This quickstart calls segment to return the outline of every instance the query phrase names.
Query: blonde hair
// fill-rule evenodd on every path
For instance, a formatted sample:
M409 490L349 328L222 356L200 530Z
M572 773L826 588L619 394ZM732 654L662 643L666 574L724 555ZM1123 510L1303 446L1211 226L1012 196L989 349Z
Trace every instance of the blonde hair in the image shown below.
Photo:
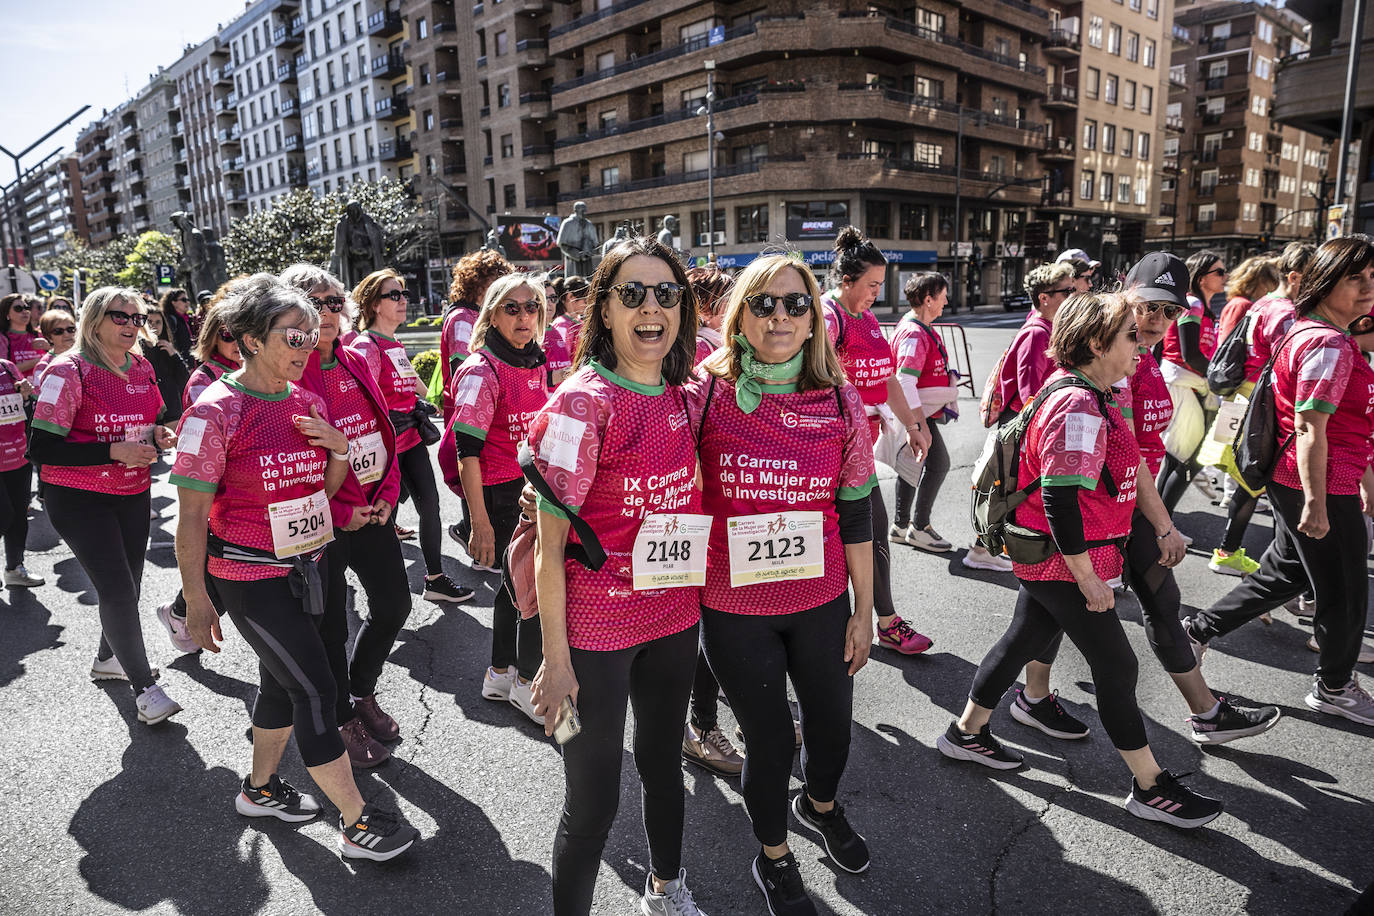
M124 370L113 363L97 336L97 332L111 305L120 302L132 304L138 314L146 314L147 306L138 290L127 287L106 286L94 290L86 296L77 325L77 350L83 358L124 378Z
M1247 259L1230 272L1226 292L1227 298L1241 297L1253 301L1257 300L1278 288L1281 279L1278 271L1276 259L1266 256L1254 256Z
M359 330L366 330L375 319L383 285L388 280L395 280L403 292L406 288L405 280L398 272L390 267L370 273L357 284L351 294L352 298L359 308L357 326Z
M499 277L492 282L488 288L472 331L469 346L470 352L475 352L485 344L485 338L492 325L492 318L496 309L510 293L522 287L529 289L541 307L536 317L539 329L534 341L542 345L545 315L547 304L544 288L546 282L540 274L510 273Z
M200 363L208 362L218 354L218 345L220 341L219 332L224 326L224 311L221 307L222 300L208 307L204 314L203 321L197 338L192 347L192 356Z
M1072 369L1090 364L1098 355L1091 350L1093 342L1105 351L1135 309L1132 299L1127 294L1082 292L1068 296L1055 315L1048 353L1061 368Z
M746 298L765 292L777 276L786 270L794 270L799 275L812 302L810 314L810 337L803 344L803 363L798 382L798 390L817 390L842 385L846 381L844 372L828 336L822 311L820 290L813 274L805 265L786 254L763 255L750 263L737 277L727 296L722 327L725 346L706 358L700 368L709 373L732 382L737 380L741 371L740 355L743 350L734 337L742 335L743 313L748 308Z

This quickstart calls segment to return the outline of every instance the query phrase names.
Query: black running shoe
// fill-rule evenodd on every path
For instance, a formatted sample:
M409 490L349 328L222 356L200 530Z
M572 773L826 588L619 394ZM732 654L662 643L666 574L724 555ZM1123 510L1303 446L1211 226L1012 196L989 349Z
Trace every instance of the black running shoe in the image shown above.
M845 817L843 808L837 801L829 812L821 813L816 811L810 802L804 789L793 801L792 808L798 819L820 833L826 850L832 860L844 870L855 874L864 872L870 866L870 855L863 837L854 831Z
M1059 701L1057 691L1035 703L1031 703L1025 698L1023 690L1018 689L1010 710L1012 718L1021 723L1036 728L1053 737L1072 740L1086 737L1089 733L1088 727L1065 710Z
M437 602L463 603L472 600L476 593L470 588L457 585L445 573L433 578L426 578L424 591L422 597L426 600Z
M1232 706L1225 698L1220 698L1218 712L1210 719L1205 719L1197 715L1189 716L1192 740L1200 744L1220 744L1241 738L1260 734L1275 726L1280 718L1280 710L1273 706L1264 706L1257 709L1243 709Z
M1181 777L1166 770L1161 773L1155 786L1143 791L1133 777L1131 794L1124 800L1127 811L1140 818L1157 821L1188 829L1198 828L1212 821L1222 813L1223 805L1222 801L1198 794L1178 781Z
M250 776L245 776L235 802L236 812L249 817L275 817L287 822L298 823L312 820L320 813L321 807L311 795L301 793L274 773L266 786L255 788L250 785Z
M751 869L754 880L764 894L770 916L816 916L817 911L804 886L794 855L790 852L779 859L769 859L761 850L755 858Z
M937 738L937 748L943 755L952 759L972 761L999 770L1013 769L1021 765L1024 758L1020 753L1006 748L990 733L990 726L985 724L977 734L967 735L958 730L957 723L951 723L946 733Z
M387 861L401 854L411 847L418 837L418 830L402 821L398 814L382 810L368 804L356 822L347 825L340 817L340 838L339 845L342 856L346 858L364 858L376 861Z

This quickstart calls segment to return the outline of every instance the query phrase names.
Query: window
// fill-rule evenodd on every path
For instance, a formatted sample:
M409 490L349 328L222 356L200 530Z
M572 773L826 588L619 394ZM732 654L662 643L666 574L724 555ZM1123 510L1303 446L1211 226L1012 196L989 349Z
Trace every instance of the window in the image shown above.
M613 51L609 51L597 55L595 61L596 71L600 72L611 69L615 66L615 55Z
M1102 153L1110 155L1115 153L1116 126L1112 124L1104 124L1102 127Z
M423 121L424 129L426 132L434 130L435 122L433 111L427 109L423 114Z
M507 31L503 30L495 33L494 40L494 56L502 56L508 52L508 36Z
M923 142L916 142L913 149L914 161L925 165L938 166L942 163L943 148L938 144Z
M1117 105L1118 95L1118 76L1114 74L1109 74L1106 78L1103 99L1108 104Z
M762 243L768 241L769 225L769 207L767 203L741 206L736 209L737 220L736 241L741 244L750 243Z
M922 97L939 100L944 98L943 91L944 85L943 81L931 79L927 77L917 77L915 81L915 94Z
M1230 21L1226 21L1214 25L1211 30L1210 38L1213 40L1225 40L1230 38L1232 33Z
M500 137L500 142L501 158L512 158L514 150L513 134L505 134Z
M420 16L416 23L418 39L424 39L428 37L428 27L426 18Z
M709 161L706 149L683 154L682 159L682 171L686 173L703 172L707 171Z
M1092 47L1102 49L1103 29L1103 19L1099 16L1092 16L1089 21L1088 32L1088 44Z
M509 83L503 83L497 86L497 108L504 108L510 106L511 102L511 91Z
M1148 18L1153 19L1158 19L1159 11L1158 12L1159 0L1145 0L1145 11Z
M503 204L506 209L511 209L517 207L516 186L512 184L503 185Z
M1217 169L1208 169L1200 172L1200 193L1204 195L1209 195L1213 194L1218 183L1218 177L1219 173Z
M1097 124L1096 120L1090 119L1084 119L1083 140L1082 145L1085 150L1096 150Z
M1138 103L1139 110L1146 115L1152 113L1153 101L1153 86L1145 85L1140 88Z
M1088 67L1086 73L1086 79L1084 87L1084 96L1089 99L1097 99L1099 95L1101 73L1099 69L1094 67Z
M1260 19L1257 30L1258 35L1261 40L1267 43L1273 43L1273 27L1272 23L1264 19Z
M1113 23L1109 28L1107 36L1107 53L1120 56L1122 47L1122 27Z
M1180 142L1178 137L1172 136L1165 139L1163 152L1166 157L1175 157L1179 154Z
M1122 106L1128 110L1134 110L1136 105L1137 89L1137 83L1132 80L1125 80L1123 84L1123 89Z
M1251 131L1249 135L1249 141L1248 146L1251 151L1263 151L1263 136L1259 132Z
M620 183L619 172L619 167L611 167L607 168L602 168L600 172L601 178L601 187L606 188L615 186Z
M1108 204L1112 198L1114 177L1113 173L1106 173L1104 172L1101 177L1100 187L1101 201Z
M1128 61L1135 62L1139 60L1140 40L1140 35L1136 32L1131 32L1127 34L1126 45L1126 52L1125 56Z
M1206 114L1219 117L1225 110L1225 96L1219 96L1208 99L1205 109Z
M1134 131L1129 128L1122 128L1121 135L1120 154L1124 157L1130 158L1133 154L1134 140Z
M1255 72L1256 76L1261 79L1269 80L1271 76L1271 60L1262 56L1256 57Z
M1080 176L1080 199L1089 201L1094 199L1095 176L1095 172L1091 170L1082 170Z
M1254 95L1252 98L1252 105L1251 112L1262 117L1267 116L1267 98L1261 95Z
M1248 186L1258 186L1260 182L1260 171L1256 168L1247 168L1245 181Z
M945 24L946 18L944 14L918 8L916 21L919 28L942 34L945 30Z
M1129 204L1131 201L1131 180L1129 176L1122 175L1118 177L1117 202L1123 204Z
M599 128L604 131L613 130L617 124L617 110L612 109L600 112L598 120Z
M869 199L865 203L865 231L870 238L879 238L884 239L893 238L891 223L891 205L890 201Z
M1137 157L1143 161L1148 161L1150 157L1151 135L1146 132L1141 132L1137 138Z
M1142 58L1142 62L1145 67L1152 69L1155 67L1156 53L1156 41L1153 39L1145 39L1144 52Z
M1148 191L1148 183L1146 178L1142 177L1136 178L1135 203L1138 207L1147 205Z
M930 240L930 205L901 203L899 209L898 239L906 240Z
M1198 206L1196 221L1199 228L1210 228L1215 219L1216 213L1216 205L1209 203Z

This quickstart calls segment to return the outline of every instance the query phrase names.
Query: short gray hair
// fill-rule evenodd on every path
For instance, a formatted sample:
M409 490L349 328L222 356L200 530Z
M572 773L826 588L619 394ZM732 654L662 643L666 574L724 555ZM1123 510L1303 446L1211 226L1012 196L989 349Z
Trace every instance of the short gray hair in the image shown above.
M244 344L244 338L250 335L263 342L279 319L294 312L303 317L313 328L319 325L319 315L297 288L286 284L272 274L258 273L236 283L218 307L225 327L240 345L241 354L246 361L254 355Z
M345 306L343 315L350 323L356 321L357 309L348 290L338 278L328 271L315 265L307 263L298 263L289 267L280 274L280 281L297 289L304 295L308 297L312 290L321 287L327 287L338 290L345 297Z

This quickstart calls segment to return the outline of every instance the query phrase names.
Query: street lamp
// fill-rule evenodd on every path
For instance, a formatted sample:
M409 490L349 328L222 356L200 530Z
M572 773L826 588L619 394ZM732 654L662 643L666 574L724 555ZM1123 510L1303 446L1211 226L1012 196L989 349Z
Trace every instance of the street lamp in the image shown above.
M21 159L80 116L90 108L89 104L83 106L64 120L17 154L0 145L0 152L10 157L14 166L16 177L16 182L21 184L23 175L20 163ZM18 232L16 226L16 250L20 247L18 243ZM5 220L8 222L8 213Z
M708 145L707 183L708 189L708 207L707 218L709 263L715 264L714 195L714 147L717 137L714 125L713 111L715 98L714 85L715 60L705 60L704 65L708 79L705 105L697 109L696 115L706 115L706 125Z

